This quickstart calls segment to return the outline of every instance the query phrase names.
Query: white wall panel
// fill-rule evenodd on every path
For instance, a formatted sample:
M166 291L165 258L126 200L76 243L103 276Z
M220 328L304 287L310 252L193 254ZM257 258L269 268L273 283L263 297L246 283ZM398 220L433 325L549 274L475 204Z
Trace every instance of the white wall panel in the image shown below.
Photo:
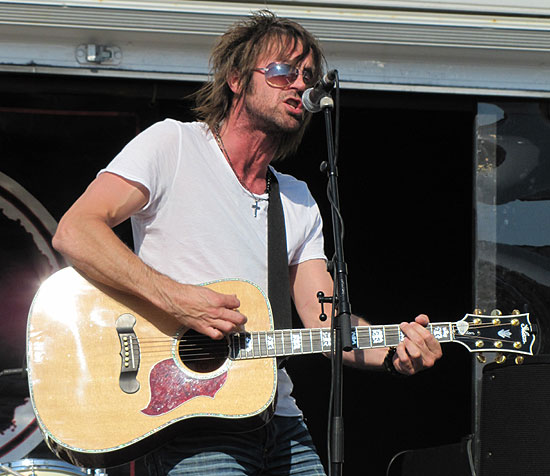
M343 87L375 89L461 92L468 93L540 96L550 95L550 7L539 0L527 2L523 12L509 13L519 8L520 0L500 0L501 8L509 9L507 14L493 14L486 12L498 2L482 0L476 6L487 6L484 12L465 9L472 0L427 2L411 0L383 0L370 2L351 0L345 2L307 1L248 2L105 0L60 1L30 0L26 1L0 1L0 71L59 72L77 74L125 75L203 80L207 76L209 51L215 39L234 21L266 5L280 15L296 19L316 35L323 43L330 67L339 69ZM118 59L99 64L83 61L78 48L88 44L116 48ZM545 12L549 15L531 15L535 12Z

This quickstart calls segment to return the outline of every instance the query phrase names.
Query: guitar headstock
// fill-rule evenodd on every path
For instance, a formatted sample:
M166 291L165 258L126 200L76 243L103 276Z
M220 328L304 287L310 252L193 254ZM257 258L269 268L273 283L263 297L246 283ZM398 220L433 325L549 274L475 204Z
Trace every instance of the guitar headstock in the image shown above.
M533 355L532 351L536 336L528 313L518 314L508 315L490 315L466 314L464 318L454 324L454 340L464 345L472 352L500 352Z

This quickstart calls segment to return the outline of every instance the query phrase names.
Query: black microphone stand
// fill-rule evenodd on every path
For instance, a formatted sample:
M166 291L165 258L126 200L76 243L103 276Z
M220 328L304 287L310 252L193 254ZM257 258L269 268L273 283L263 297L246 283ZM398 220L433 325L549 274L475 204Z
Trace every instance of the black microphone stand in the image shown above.
M328 160L321 165L321 171L327 173L328 179L328 195L331 206L335 254L331 264L334 283L333 297L326 297L322 292L318 293L319 303L332 303L332 360L331 417L329 423L329 454L330 466L329 471L331 476L338 476L342 474L344 455L344 436L343 405L342 397L343 391L343 357L342 352L352 350L351 331L351 306L349 301L347 277L347 267L344 260L343 239L343 228L339 202L338 177L332 120L332 113L334 106L333 99L328 95L320 100L320 104L325 120L327 140L327 152ZM326 317L323 310L321 318Z

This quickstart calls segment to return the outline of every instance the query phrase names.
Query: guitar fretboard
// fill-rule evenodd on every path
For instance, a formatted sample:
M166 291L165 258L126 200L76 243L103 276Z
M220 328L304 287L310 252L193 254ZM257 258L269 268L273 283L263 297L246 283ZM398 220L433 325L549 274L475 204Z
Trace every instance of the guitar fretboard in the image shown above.
M300 329L265 331L233 334L230 338L230 358L234 360L240 360L270 357L283 357L287 356L329 352L332 346L331 330L327 328L321 328L313 329ZM362 326L352 328L352 344L354 349L364 349L397 346L405 337L398 325L387 325L385 326ZM453 341L454 332L453 323L445 323L429 324L428 328L437 340L441 342Z

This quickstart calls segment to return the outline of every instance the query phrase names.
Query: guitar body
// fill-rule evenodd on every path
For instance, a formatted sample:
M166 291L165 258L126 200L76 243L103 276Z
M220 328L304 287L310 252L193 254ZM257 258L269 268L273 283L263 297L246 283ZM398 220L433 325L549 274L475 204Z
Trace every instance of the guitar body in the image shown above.
M192 357L181 360L179 343L187 337L191 343L195 336L157 308L137 298L88 280L72 268L66 268L51 276L39 289L30 311L28 324L27 351L30 395L39 424L50 447L62 458L76 465L87 467L105 467L117 465L142 456L178 432L187 431L195 425L217 424L239 430L245 430L260 426L271 417L276 388L276 358L230 360L226 354L204 366L196 366ZM257 287L248 282L229 280L205 285L222 293L236 294L241 302L240 311L248 317L246 331L272 330L272 321L268 301Z

